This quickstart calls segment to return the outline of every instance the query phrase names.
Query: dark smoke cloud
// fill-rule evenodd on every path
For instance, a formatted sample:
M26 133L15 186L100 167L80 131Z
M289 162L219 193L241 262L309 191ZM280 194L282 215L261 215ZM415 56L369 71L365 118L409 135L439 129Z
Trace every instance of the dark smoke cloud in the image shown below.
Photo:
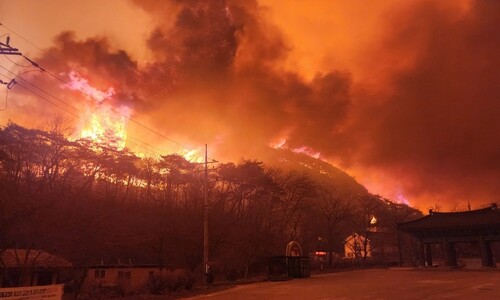
M46 51L44 56L37 60L40 64L50 70L50 72L65 81L69 81L68 75L71 71L75 71L83 77L90 80L90 84L101 90L106 90L113 86L116 93L114 97L116 105L120 104L125 105L143 105L145 104L140 94L138 94L136 87L142 75L137 65L125 51L113 48L105 37L87 39L82 41L77 39L73 32L63 32L54 39L54 46ZM63 99L75 99L75 93L70 93L62 84L54 86L53 79L49 76L37 76L38 82L53 94L58 96ZM76 95L82 99L85 95ZM62 91L59 86L63 86Z
M226 70L232 64L236 51L237 43L235 34L239 26L233 23L228 10L222 1L214 1L209 3L186 5L180 9L173 27L166 32L160 27L155 29L148 41L148 45L158 59L169 65L174 65L179 72L186 76L197 76L205 78L209 75L215 75Z
M500 1L473 1L471 11L465 15L450 13L435 3L425 2L399 12L399 18L394 21L397 29L387 40L387 44L396 49L418 48L416 60L413 67L391 75L392 81L388 83L392 89L391 96L380 99L365 95L364 104L356 112L355 119L345 138L346 142L356 145L362 145L361 150L354 153L356 162L381 168L394 177L399 176L408 194L417 195L432 192L437 199L441 195L446 195L448 199L479 199L483 201L496 201L500 190L500 140L498 136L500 129L500 57L497 52L500 47ZM343 153L344 157L349 157L349 153Z
M177 115L181 113L182 117L166 118L166 122L176 126L179 131L186 130L185 134L198 139L213 139L222 136L225 144L221 149L223 156L255 156L257 151L266 148L272 140L284 135L288 136L290 148L308 145L314 147L328 147L326 142L346 116L350 101L349 96L350 74L335 71L318 75L310 82L306 81L297 73L283 70L277 66L286 58L290 48L277 28L263 18L264 10L254 1L207 1L147 2L137 1L138 5L160 18L159 12L170 10L178 11L173 24L160 22L148 38L148 46L157 60L148 66L146 73L159 75L164 72L164 77L152 76L155 83L143 86L163 110L172 112Z
M419 1L396 11L384 30L386 37L380 49L367 49L366 57L390 61L392 56L405 59L411 51L414 63L402 70L390 71L382 77L390 79L383 83L391 93L378 93L360 85L354 86L349 71L337 70L318 74L311 80L307 80L298 72L285 70L282 66L292 48L286 39L267 17L266 12L256 1L150 1L136 0L135 4L155 17L157 24L145 42L154 59L141 67L126 52L113 49L106 37L81 41L69 33L61 34L43 62L61 72L71 66L102 83L105 90L111 84L120 94L117 100L132 105L136 115L148 115L156 128L167 134L188 137L192 142L217 145L217 154L224 158L257 157L275 139L286 136L288 148L310 147L326 157L343 163L374 168L386 176L400 179L408 197L418 196L423 192L494 200L500 191L500 141L499 63L500 1L474 1L471 10L465 14L450 10L439 2Z

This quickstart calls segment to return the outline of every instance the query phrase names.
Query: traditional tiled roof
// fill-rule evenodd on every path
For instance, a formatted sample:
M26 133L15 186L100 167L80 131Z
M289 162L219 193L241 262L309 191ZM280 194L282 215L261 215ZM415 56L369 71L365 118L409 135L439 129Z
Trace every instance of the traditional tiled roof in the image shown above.
M403 231L412 232L422 231L445 230L477 229L490 228L500 228L500 209L498 209L496 204L492 204L490 207L482 209L469 211L457 212L434 212L430 211L430 214L419 219L412 221L398 224L398 228Z
M57 267L72 267L71 263L64 259L44 251L33 249L6 249L0 252L0 266L7 268L30 267L46 267L50 268Z

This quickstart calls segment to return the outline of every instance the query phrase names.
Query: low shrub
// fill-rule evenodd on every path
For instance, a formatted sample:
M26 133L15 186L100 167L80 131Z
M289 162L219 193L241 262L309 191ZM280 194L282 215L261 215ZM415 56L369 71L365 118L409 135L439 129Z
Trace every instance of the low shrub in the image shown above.
M178 269L174 271L166 270L162 271L160 275L154 275L150 277L147 284L148 290L151 294L158 295L167 293L171 292L175 292L182 289L189 290L192 288L196 280L192 272L188 271L184 269Z

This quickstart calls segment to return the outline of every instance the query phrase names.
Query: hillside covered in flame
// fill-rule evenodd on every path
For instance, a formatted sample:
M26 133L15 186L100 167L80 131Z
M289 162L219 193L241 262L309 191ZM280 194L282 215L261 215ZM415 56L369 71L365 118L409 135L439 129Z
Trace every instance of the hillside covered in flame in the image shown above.
M112 144L118 149L129 148L151 157L162 153L181 153L209 144L210 156L220 161L238 161L242 156L262 160L280 149L306 154L338 166L354 176L372 192L425 209L437 204L463 206L469 201L476 206L496 201L500 192L500 139L496 138L500 129L499 74L499 0L425 1L378 1L368 4L364 1L294 1L290 2L259 0L216 0L168 1L139 0L108 3L93 1L53 5L51 12L35 0L31 6L5 3L5 11L16 12L0 17L13 23L13 33L0 25L0 34L12 33L11 41L47 71L28 72L18 61L10 62L1 58L3 81L18 76L19 84L8 93L8 108L0 113L2 124L10 120L33 129L62 113L69 119L73 140L83 137ZM38 37L45 42L39 50L13 34L19 28L25 29L27 39ZM36 26L38 9L55 16L52 23ZM83 6L93 16L70 19L81 12ZM33 83L42 92L22 81ZM58 104L57 109L45 100Z

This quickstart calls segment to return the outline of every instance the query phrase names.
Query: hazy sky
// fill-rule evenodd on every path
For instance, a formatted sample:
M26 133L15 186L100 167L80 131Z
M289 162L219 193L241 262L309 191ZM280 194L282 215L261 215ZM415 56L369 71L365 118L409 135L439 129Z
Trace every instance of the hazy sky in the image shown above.
M444 209L457 205L463 209L469 199L473 207L498 201L500 192L500 55L500 0L460 1L389 0L245 1L152 1L99 0L72 1L0 0L0 37L9 32L11 44L55 74L65 78L73 69L98 89L106 90L112 87L116 93L108 102L113 108L129 110L133 118L178 142L193 147L207 143L215 157L225 160L237 160L242 157L257 158L270 145L280 144L291 149L307 149L350 173L372 192L425 209L437 204ZM42 122L64 112L19 89L11 89L8 110L0 112L2 125L9 119L26 126L39 126ZM88 100L40 73L32 72L23 76L82 110L88 109ZM162 149L175 148L172 143L129 123L129 137ZM27 70L0 56L0 65L18 73ZM26 61L10 58L20 64ZM6 99L3 89L0 99ZM72 120L77 128L80 121ZM9 75L3 68L0 73Z

